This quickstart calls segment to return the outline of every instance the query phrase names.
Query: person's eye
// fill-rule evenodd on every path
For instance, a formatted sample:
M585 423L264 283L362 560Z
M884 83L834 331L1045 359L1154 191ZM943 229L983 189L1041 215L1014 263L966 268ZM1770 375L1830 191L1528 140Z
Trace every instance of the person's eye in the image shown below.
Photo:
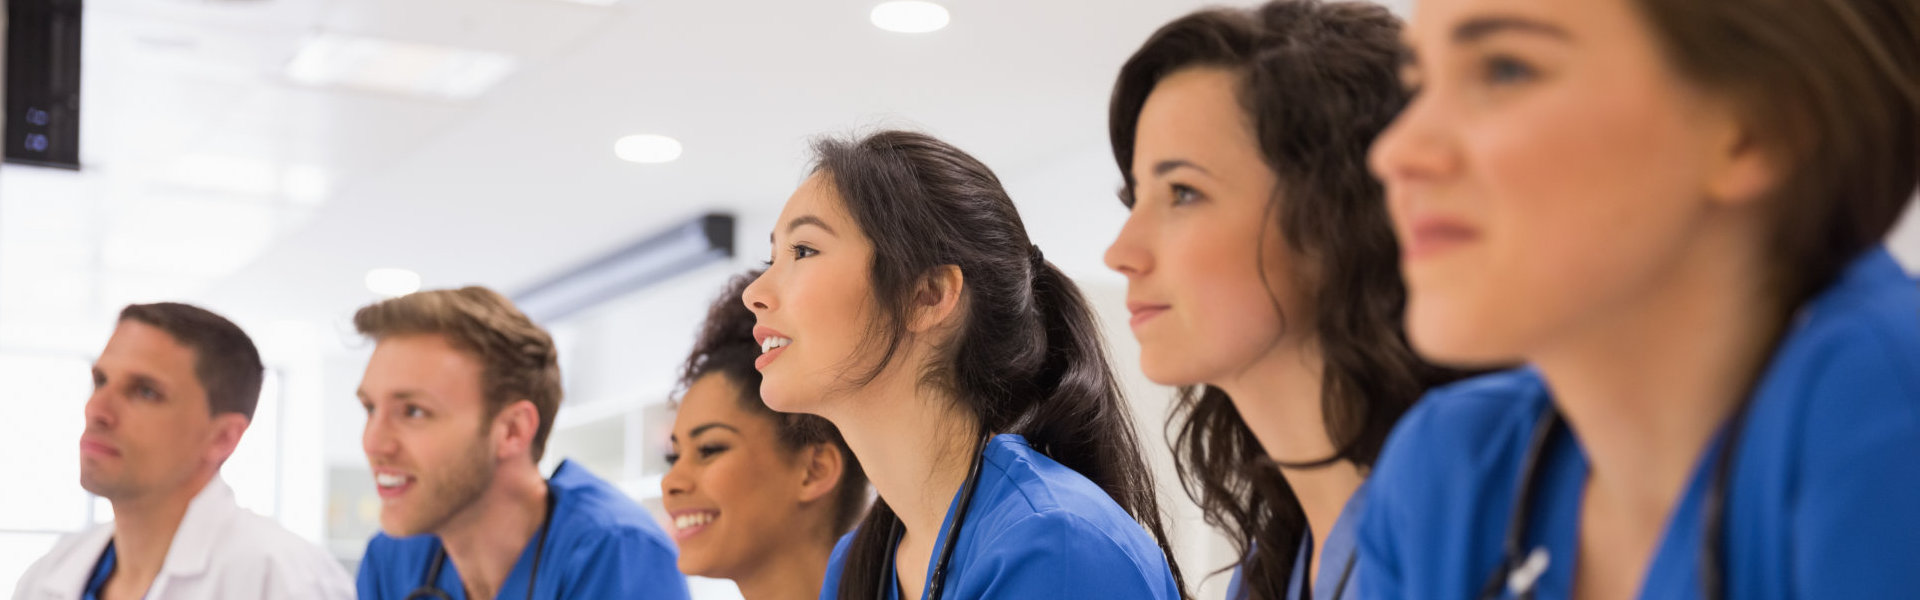
M426 417L429 414L424 409L416 405L406 405L403 410L403 416L412 419L417 419Z
M668 453L663 456L667 467L672 467L678 462L681 457L679 453Z
M818 250L812 248L803 244L795 244L790 247L795 260L803 259L818 254Z
M135 389L135 395L141 399L146 400L157 400L162 397L158 389L148 385L138 385Z
M1171 191L1174 199L1173 206L1183 206L1191 204L1204 198L1200 192L1190 186L1183 184L1171 184Z
M698 448L698 452L703 460L711 458L728 450L728 446L716 444L710 444L708 445L703 445Z
M1482 78L1488 85L1499 86L1515 85L1530 82L1537 78L1539 74L1538 70L1528 63L1508 55L1494 55L1486 58L1481 64Z

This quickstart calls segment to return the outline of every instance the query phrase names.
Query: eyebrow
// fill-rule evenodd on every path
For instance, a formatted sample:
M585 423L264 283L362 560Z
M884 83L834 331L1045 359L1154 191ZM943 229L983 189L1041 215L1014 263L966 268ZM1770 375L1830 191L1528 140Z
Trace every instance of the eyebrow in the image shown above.
M1210 172L1196 164L1183 159L1162 160L1154 165L1153 172L1155 176L1163 176L1172 171L1183 168L1189 168L1211 176Z
M821 219L812 215L803 215L792 220L788 223L787 230L790 234L799 227L805 225L814 225L824 230L830 234L837 235L837 233Z
M417 401L428 396L411 389L406 389L394 392L388 395L392 400L401 401ZM364 389L357 389L355 395L365 403L372 403L376 400Z
M741 434L738 429L724 423L714 422L697 426L691 429L688 436L689 439L697 437L707 431L715 429L723 429L734 432L736 434ZM670 440L678 441L678 435L670 435Z
M1455 43L1474 43L1496 34L1509 32L1518 33L1531 33L1570 42L1572 37L1566 30L1551 24L1521 17L1509 16L1489 16L1472 18L1454 28L1452 37Z

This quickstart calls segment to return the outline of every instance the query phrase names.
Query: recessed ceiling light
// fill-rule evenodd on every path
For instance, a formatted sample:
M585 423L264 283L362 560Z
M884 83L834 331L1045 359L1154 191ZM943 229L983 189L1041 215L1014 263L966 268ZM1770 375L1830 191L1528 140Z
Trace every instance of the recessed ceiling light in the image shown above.
M511 56L499 53L418 43L393 41L328 33L315 36L307 40L285 70L287 77L296 83L318 86L335 86L372 91L466 99L477 97L512 72L518 62Z
M871 21L878 27L884 30L901 33L926 33L940 30L948 25L950 18L948 11L939 4L920 0L897 0L882 3L875 7L870 14Z
M418 291L421 285L421 279L418 274L410 270L395 268L377 268L369 271L365 277L365 284L369 290L384 297L394 297L401 296Z
M683 149L679 141L667 136L651 134L639 134L624 136L615 142L614 151L619 158L636 163L661 163L670 162L680 157Z

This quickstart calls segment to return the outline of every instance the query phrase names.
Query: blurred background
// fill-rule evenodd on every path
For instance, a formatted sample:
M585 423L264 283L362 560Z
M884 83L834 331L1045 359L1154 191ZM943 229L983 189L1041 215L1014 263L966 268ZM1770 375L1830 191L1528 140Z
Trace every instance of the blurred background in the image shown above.
M271 370L256 419L224 473L243 505L326 547L351 570L377 525L378 502L359 440L365 417L353 395L370 350L347 321L356 307L413 289L485 284L513 296L557 336L567 388L545 465L573 457L658 512L669 393L706 305L725 280L765 259L772 220L805 173L809 138L894 125L928 131L973 153L1001 174L1045 255L1079 281L1100 312L1172 515L1177 557L1206 599L1222 597L1227 577L1198 577L1231 562L1231 553L1176 485L1163 431L1172 392L1140 377L1123 307L1125 283L1100 258L1125 216L1106 136L1106 101L1118 66L1158 25L1206 3L1189 0L939 0L949 16L943 29L930 22L875 20L876 0L85 0L76 169L11 163L0 167L0 477L0 590L64 534L111 518L111 509L79 488L75 445L90 384L88 368L126 303L182 299L230 316L255 337ZM1920 230L1910 217L1893 242L1909 266L1920 263ZM730 583L700 580L696 598L736 598Z

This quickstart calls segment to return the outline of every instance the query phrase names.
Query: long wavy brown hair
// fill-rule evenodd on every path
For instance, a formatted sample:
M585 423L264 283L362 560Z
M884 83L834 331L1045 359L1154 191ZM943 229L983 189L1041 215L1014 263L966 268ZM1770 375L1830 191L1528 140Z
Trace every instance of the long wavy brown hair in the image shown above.
M1288 276L1307 295L1317 319L1309 324L1325 364L1321 402L1326 431L1338 450L1319 464L1347 459L1364 470L1371 467L1395 421L1429 388L1461 376L1421 361L1408 343L1401 325L1406 294L1399 272L1399 251L1386 210L1383 187L1367 172L1367 149L1409 99L1397 73L1404 59L1398 20L1382 7L1370 3L1279 0L1251 9L1206 9L1175 20L1157 31L1122 67L1112 100L1109 125L1114 156L1126 181L1121 200L1132 207L1134 138L1138 116L1157 82L1175 72L1196 67L1224 68L1239 74L1241 103L1266 161L1281 182L1269 200L1270 232L1282 235L1297 265ZM1168 423L1182 484L1211 525L1229 534L1242 560L1244 589L1250 599L1283 599L1307 521L1298 499L1224 391L1210 385L1183 388Z

